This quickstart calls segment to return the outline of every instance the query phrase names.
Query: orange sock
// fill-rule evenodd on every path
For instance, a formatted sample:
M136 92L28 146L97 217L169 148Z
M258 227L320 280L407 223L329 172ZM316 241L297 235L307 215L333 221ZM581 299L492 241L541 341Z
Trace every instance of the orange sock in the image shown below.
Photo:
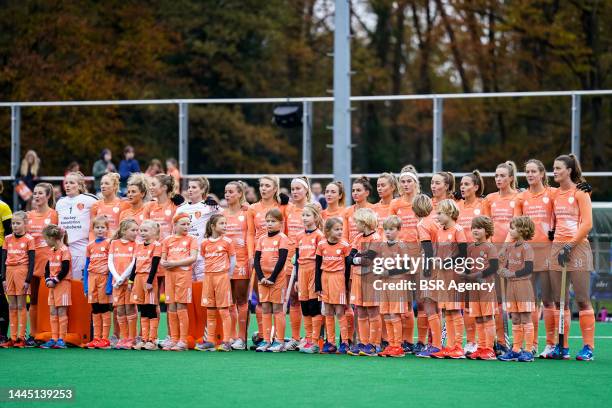
M217 328L217 309L207 309L207 324L206 328L207 340L209 342L216 343Z
M158 332L159 318L150 318L149 321L149 337L150 341L154 342L158 337Z
M173 311L168 311L167 316L169 325L170 333L169 333L173 342L177 342L179 339L179 323L177 313L176 311L172 312Z
M369 319L370 333L369 338L369 342L374 345L380 345L382 337L382 321L381 317L378 313L375 317Z
M18 335L18 328L19 324L18 320L19 314L17 309L10 308L9 311L9 323L11 339L14 341L17 339Z
M418 311L417 318L417 332L418 334L417 341L423 344L426 344L429 327L428 319L426 313L423 311Z
M122 339L127 339L128 337L128 330L127 319L125 315L121 315L117 314L117 319L119 327L119 338ZM170 316L170 312L169 312L169 318Z
M286 319L285 314L282 310L274 314L274 321L276 333L276 337L277 341L283 343L285 338L286 326ZM298 340L299 338L299 333L298 335Z
M357 327L359 335L359 342L365 345L369 343L370 339L369 338L370 333L369 320L366 316L366 318L360 318L362 317L358 318L358 327Z
M338 319L339 321L340 332L344 343L348 343L350 336L350 334L348 326L348 320L346 315L343 315Z
M315 344L320 337L322 324L323 322L323 316L319 315L312 317L312 324L311 341Z
M531 352L534 347L534 327L533 322L528 322L530 323L522 324L523 328L525 343L525 350L529 352Z
M247 303L238 306L238 338L245 339L246 337L246 324L249 312Z
M390 338L392 335L387 332L386 325L385 326L383 315L380 315L381 323L381 341L385 340L386 341L390 344L391 342Z
M30 320L30 335L35 336L36 336L37 332L37 317L38 313L37 312L38 306L33 304L30 304L29 314Z
M51 338L55 340L59 339L59 320L57 315L50 315L50 323L52 336Z
M303 316L306 340L311 343L313 339L312 335L313 329L313 318L310 316Z
M188 331L189 327L189 318L187 309L177 309L177 315L179 323L179 338L181 342L187 342Z
M19 322L18 337L25 339L27 320L28 313L26 308L24 306L22 309L18 309L19 311Z
M292 339L299 341L300 339L300 331L302 316L301 312L301 308L299 304L295 305L291 304L289 312L289 315L291 327L291 335Z
M464 310L463 317L463 321L465 329L466 337L466 343L476 343L476 323L475 318L470 316L467 310Z
M261 318L262 324L264 342L265 340L267 343L271 343L271 339L272 319L272 314L270 313L262 313L262 320Z
M549 345L554 346L556 342L557 331L557 327L555 324L555 309L550 307L545 307L543 312L543 316L546 334L546 344Z
M130 339L134 339L137 335L137 317L138 317L136 312L127 315L128 331L128 338Z
M353 341L352 340L353 332L354 334L356 329L355 324L355 316L353 308L351 306L347 306L346 311L345 309L345 314L347 322L347 328L348 338L342 338L342 341L348 343L349 340Z
M231 327L235 328L235 320L233 327L232 322L230 310L228 310L233 308L230 305L230 308L224 308L217 310L220 316L222 321L223 333L222 342L230 342L231 334L233 331Z
M506 342L505 333L502 315L502 310L500 305L498 305L498 313L496 318L495 319L496 333L497 337L497 341L499 344L507 346Z
M102 314L98 313L94 313L93 315L92 313L93 329L93 338L96 339L100 339L102 335Z
M325 323L327 338L327 342L328 342L335 345L336 343L336 338L335 321L334 316L325 316ZM344 316L345 323L346 325L346 316ZM342 321L342 317L340 320Z
M388 333L386 339L389 343L389 345L394 346L395 340L394 332L393 328L393 324L390 318L386 318L386 320L383 316L383 328L385 328L385 332Z
M229 336L232 340L237 338L237 331L238 311L237 306L234 304L229 307L228 312L229 310L230 320L230 331ZM224 335L225 337L225 333L224 331Z
M480 322L480 323L476 322L477 341L477 345L479 349L483 349L487 347L486 340L485 328L485 324L484 322Z
M110 330L111 326L111 312L109 311L110 312L105 312L101 314L102 318L102 333L101 335L103 339L109 339Z
M428 316L428 325L432 335L432 339L431 343L433 347L441 348L442 339L441 336L441 325L440 318L438 314L433 314L435 315Z
M396 317L391 320L391 325L392 331L388 331L393 333L393 343L390 343L396 347L400 347L402 342L402 338L404 333L402 322L402 320L400 317ZM414 324L414 317L412 320Z
M409 311L401 316L402 332L402 337L400 341L404 340L410 343L414 343L414 326L415 322L414 313L411 308Z
M540 308L536 306L536 310L532 312L531 316L532 320L534 335L533 345L537 350L538 344L538 334L539 324ZM531 351L531 349L528 350Z
M593 309L586 310L579 311L579 321L583 339L583 343L590 346L594 351L594 343L595 321L595 317Z
M494 344L496 333L496 328L494 319L491 319L485 322L484 321L486 347L490 349L492 349Z
M463 316L459 313L455 313L457 314L454 314L454 321L453 319L455 333L454 344L455 347L462 347L463 343L464 320Z
M66 337L68 326L68 315L58 316L59 326L59 338L63 339L67 338Z
M150 325L149 318L145 317L141 317L140 321L141 333L142 341L146 342L150 340Z
M455 331L454 316L447 313L446 313L444 318L445 322L446 332L446 348L450 348L454 347L455 343L456 336L455 335Z
M257 305L255 309L256 321L257 321L258 331L260 337L264 337L263 334L265 330L264 326L263 325L263 314L261 305Z
M513 351L518 352L520 352L521 349L523 344L524 336L524 328L522 324L512 325L513 344L513 348L512 346Z

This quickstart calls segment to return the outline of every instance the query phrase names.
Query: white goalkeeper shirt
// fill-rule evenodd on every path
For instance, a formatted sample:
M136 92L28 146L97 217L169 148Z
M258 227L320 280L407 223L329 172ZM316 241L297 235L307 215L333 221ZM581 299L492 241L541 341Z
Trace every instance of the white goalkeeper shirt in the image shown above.
M56 210L58 214L59 222L59 226L66 230L70 251L72 256L85 256L87 245L89 241L91 218L90 212L93 204L98 200L95 195L87 194L80 194L74 197L63 197L56 203Z

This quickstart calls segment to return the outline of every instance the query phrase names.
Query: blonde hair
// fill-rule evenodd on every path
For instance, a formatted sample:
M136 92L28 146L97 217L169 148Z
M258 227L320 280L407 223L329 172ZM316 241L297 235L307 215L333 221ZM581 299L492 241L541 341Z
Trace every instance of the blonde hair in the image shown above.
M261 184L261 180L266 180L271 181L275 188L275 198L278 203L280 203L280 180L278 176L270 175L265 175L259 179L259 180Z
M104 215L99 215L94 218L92 222L92 227L95 227L96 225L101 223L105 225L107 228L108 229L110 224L109 223L109 219Z
M150 219L146 219L148 220L144 220L141 224L140 227L146 226L152 228L154 231L154 236L155 240L159 239L160 233L160 224Z
M527 241L532 239L535 233L535 225L531 218L527 216L518 216L520 217L515 217L511 220L510 225L513 229L516 229L519 234L521 238Z
M418 173L416 169L412 164L408 164L403 167L400 171L400 178L399 178L401 181L401 173L413 173L417 180L416 183L417 190L416 188L416 194L420 194L421 192L421 188ZM399 188L402 193L404 192L401 189L401 184L399 184Z
M353 216L354 222L357 224L361 224L372 230L376 230L378 225L378 220L376 214L372 209L368 208L361 208L356 211Z
M53 189L53 185L50 185L52 184L45 182L41 182L43 183L39 183L34 187L34 191L36 188L40 188L44 190L47 197L47 204L50 208L54 208L55 206L55 195Z
M231 185L236 187L240 193L239 202L242 206L246 201L246 191L247 187L246 183L245 183L241 181L231 181L226 184L226 187Z
M450 217L455 221L459 218L459 209L455 203L453 199L445 199L440 202L437 206L437 212L444 214Z
M327 186L332 185L336 186L338 188L339 192L338 206L341 207L345 206L346 196L346 195L343 183L340 181L333 181L329 183L328 182Z
M500 163L497 167L497 169L502 168L507 170L509 175L512 179L511 188L515 190L517 189L517 177L516 179L517 168L516 164L512 161L507 161L503 163Z
M78 171L76 172L70 172L66 174L65 179L69 178L67 177L72 177L76 178L76 181L78 186L78 190L81 194L86 192L87 190L85 182L85 177L82 172Z
M115 193L119 190L120 182L120 176L118 173L112 172L110 173L106 173L106 174L102 176L101 180L107 177L110 181L112 186Z
M525 171L528 164L535 164L539 172L543 174L542 182L545 187L549 187L548 177L546 173L546 169L544 165L540 160L536 159L529 159L525 164Z
M133 224L137 225L138 226L137 222L133 219L132 218L128 218L121 221L119 227L112 238L112 240L122 239L124 236L128 228Z
M435 175L433 176L438 175L443 178L445 185L446 183L447 189L447 197L450 198L455 190L455 178L453 174L453 173L446 171L442 171L434 174Z
M323 220L318 205L317 205L313 203L308 203L304 205L303 211L307 210L311 211L312 215L313 215L315 220L314 219L315 224L318 229L322 229L323 227Z
M414 197L412 204L413 211L417 217L422 218L429 216L433 209L433 206L431 198L424 194L419 194Z
M25 225L27 222L28 217L26 212L24 211L18 211L12 214L12 219L21 218Z
M485 229L485 238L490 238L494 233L494 224L491 219L487 216L477 216L472 219L471 225L471 229Z
M391 215L384 220L383 225L383 229L391 229L393 228L399 230L401 229L402 222L400 218L396 215Z
M324 228L324 233L327 239L328 239L334 226L338 224L343 225L343 223L342 219L335 217L331 217L325 221Z
M388 172L382 172L378 177L378 179L382 178L386 179L391 186L393 191L392 192L392 197L396 197L397 196L399 192L399 188L398 179L392 174Z
M210 191L210 184L207 178L202 176L203 177L197 177L189 180L189 182L194 182L198 184L201 190L202 189L203 191L203 196L205 200L207 196Z
M29 168L31 174L36 177L38 174L40 166L40 159L37 154L34 150L28 150L25 155L21 162L20 168L20 172L21 176L27 176ZM27 160L28 156L33 156L34 158L31 168Z

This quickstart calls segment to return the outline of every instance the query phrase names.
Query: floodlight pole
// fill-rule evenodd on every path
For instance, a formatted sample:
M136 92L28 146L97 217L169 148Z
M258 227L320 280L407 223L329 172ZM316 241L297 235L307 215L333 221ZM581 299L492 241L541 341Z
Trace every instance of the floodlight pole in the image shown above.
M580 132L581 110L581 96L577 94L572 94L571 120L571 152L576 155L577 158L580 159L580 142L581 136Z
M433 143L432 166L432 173L434 173L442 171L443 155L443 99L436 97L433 100Z
M20 156L20 134L21 114L21 110L20 106L11 106L11 176L14 177L17 175L20 165L19 166ZM17 211L19 202L18 195L15 187L13 190L13 210Z
M334 33L334 89L333 93L334 97L333 144L333 168L334 178L342 182L347 190L350 191L351 185L351 169L352 165L351 152L351 117L350 94L350 7L349 0L335 0ZM347 200L347 205L350 205L350 200Z
M189 117L188 110L188 103L179 103L179 162L179 169L182 176L188 174L188 133L189 135L188 126Z
M313 102L306 101L301 104L303 104L302 129L303 127L302 154L302 174L313 174L312 167L312 116Z

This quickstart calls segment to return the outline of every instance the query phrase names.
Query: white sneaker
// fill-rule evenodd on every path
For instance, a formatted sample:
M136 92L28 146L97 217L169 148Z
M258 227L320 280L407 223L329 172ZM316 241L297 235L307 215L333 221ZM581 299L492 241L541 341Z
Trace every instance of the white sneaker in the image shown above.
M185 342L181 341L178 341L171 349L171 351L186 351L187 349L187 345Z
M464 349L465 355L468 355L473 353L477 350L477 346L475 343L469 342L465 345Z
M554 346L550 345L547 344L544 350L539 354L539 358L543 359L552 358L550 357L555 349Z
M165 347L169 344L172 343L172 340L170 336L166 336L166 338L162 340L158 340L158 345L160 348L164 348Z
M294 351L298 350L299 342L293 339L292 339L284 343L284 350L287 351Z
M276 341L272 343L272 345L265 351L270 352L282 352L287 351L287 350L284 344Z
M304 346L308 343L306 338L304 337L302 338L301 338L299 343L298 346L298 350L300 350L301 351Z
M237 338L231 345L231 348L235 350L243 350L247 347L246 346L244 342L241 338Z
M118 337L114 335L113 334L109 340L112 348L116 348L115 347L119 341Z

